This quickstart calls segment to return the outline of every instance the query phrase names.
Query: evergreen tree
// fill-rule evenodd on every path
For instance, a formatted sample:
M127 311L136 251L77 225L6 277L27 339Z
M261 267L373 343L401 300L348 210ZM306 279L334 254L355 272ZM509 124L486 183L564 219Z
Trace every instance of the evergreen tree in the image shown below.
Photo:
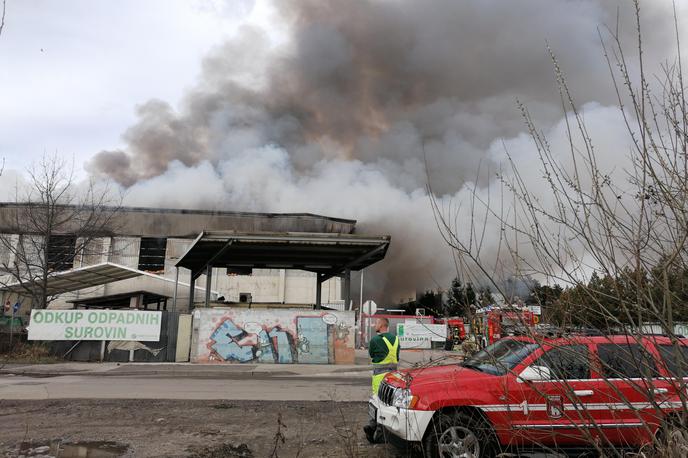
M480 289L477 303L481 307L486 307L495 303L495 300L490 289L488 287L484 287Z
M445 312L447 316L469 316L476 304L477 295L475 290L470 282L464 286L457 276L452 282L451 286L448 292L447 301L445 305Z

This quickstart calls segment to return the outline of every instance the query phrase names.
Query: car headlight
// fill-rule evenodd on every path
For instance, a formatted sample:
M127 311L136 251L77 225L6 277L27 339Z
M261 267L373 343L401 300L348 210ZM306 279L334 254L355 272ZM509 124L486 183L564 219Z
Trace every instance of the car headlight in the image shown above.
M399 388L394 391L392 406L400 408L412 409L418 401L418 397L413 395L409 389L403 389Z

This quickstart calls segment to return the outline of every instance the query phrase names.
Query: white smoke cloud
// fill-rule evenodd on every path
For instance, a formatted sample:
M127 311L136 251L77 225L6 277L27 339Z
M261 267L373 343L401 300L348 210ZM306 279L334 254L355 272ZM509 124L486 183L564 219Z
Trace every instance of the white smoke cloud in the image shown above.
M376 267L368 291L394 300L410 290L447 285L456 272L450 251L438 233L426 189L428 177L442 207L459 206L457 228L470 225L470 200L475 186L481 198L500 196L500 184L494 175L504 165L506 148L529 183L544 190L535 150L516 106L516 99L524 101L564 162L569 145L546 43L558 54L597 145L596 153L602 168L621 175L629 141L611 87L596 28L615 19L618 4L628 26L629 10L623 2L540 0L517 2L435 0L431 6L411 0L346 2L281 0L274 3L288 31L284 42L274 45L268 32L252 24L205 59L203 77L177 109L157 100L139 107L141 121L123 135L129 147L122 151L103 151L88 165L93 174L107 174L127 188L125 204L188 208L281 212L310 212L359 220L360 232L392 234L393 240L387 261ZM659 60L667 56L669 5L646 3L646 22L651 32L646 43L649 54ZM488 220L484 257L495 256L501 235L500 225ZM623 38L633 39L633 28L622 28Z

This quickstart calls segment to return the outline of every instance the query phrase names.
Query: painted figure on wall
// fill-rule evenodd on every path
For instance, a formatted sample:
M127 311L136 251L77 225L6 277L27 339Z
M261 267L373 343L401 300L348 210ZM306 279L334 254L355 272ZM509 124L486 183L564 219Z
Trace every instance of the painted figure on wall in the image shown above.
M252 333L237 325L230 319L226 319L217 328L211 336L211 349L224 361L249 362L257 360L263 363L292 363L296 362L295 340L293 335L277 326L268 329L264 328Z

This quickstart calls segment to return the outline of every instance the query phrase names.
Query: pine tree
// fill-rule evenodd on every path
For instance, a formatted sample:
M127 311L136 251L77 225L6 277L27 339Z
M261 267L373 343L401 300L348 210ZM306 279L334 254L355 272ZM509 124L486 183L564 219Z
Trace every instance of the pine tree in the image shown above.
M451 316L468 316L471 312L471 308L476 306L476 292L473 286L469 281L464 287L457 276L452 282L451 286L447 294L448 295L445 310L446 315Z

